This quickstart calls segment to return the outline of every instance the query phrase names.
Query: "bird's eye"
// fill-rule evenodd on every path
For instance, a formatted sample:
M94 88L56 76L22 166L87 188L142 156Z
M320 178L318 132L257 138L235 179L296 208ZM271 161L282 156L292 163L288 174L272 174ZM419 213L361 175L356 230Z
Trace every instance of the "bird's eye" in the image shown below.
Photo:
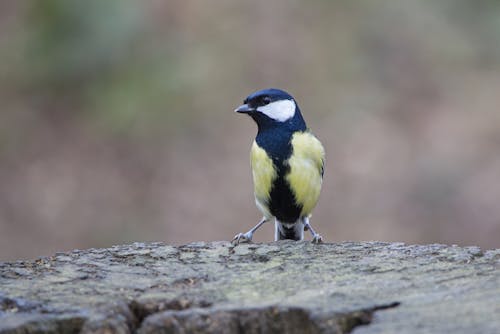
M262 103L265 105L269 104L271 102L271 98L267 96L262 99Z

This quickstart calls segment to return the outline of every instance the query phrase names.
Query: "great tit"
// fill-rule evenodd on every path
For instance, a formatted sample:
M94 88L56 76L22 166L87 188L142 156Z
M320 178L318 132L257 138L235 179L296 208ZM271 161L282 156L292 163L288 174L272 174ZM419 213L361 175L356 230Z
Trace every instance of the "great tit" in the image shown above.
M287 239L298 240L303 240L305 230L309 230L312 235L312 242L317 243L322 242L322 237L314 231L309 222L309 218L319 198L323 177L325 154L322 144L308 129L295 100L291 95L282 90L271 88L258 91L248 96L235 112L247 114L256 122L258 129L257 135L252 145L250 154L256 206L262 212L263 217L258 224L247 232L237 234L233 240L233 244L251 241L254 233L259 227L275 217L275 240Z

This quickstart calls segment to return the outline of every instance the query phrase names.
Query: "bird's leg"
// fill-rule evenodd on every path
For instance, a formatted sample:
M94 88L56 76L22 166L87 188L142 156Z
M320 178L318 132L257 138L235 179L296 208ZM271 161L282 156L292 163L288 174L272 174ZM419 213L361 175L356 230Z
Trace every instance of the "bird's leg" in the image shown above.
M232 241L232 244L237 245L241 242L251 242L254 232L269 220L265 217L263 217L260 222L247 232L245 233L240 233L235 236Z
M312 241L314 243L322 243L322 236L317 233L316 233L312 227L309 222L309 217L303 217L303 223L306 230L307 228L310 232L313 238Z

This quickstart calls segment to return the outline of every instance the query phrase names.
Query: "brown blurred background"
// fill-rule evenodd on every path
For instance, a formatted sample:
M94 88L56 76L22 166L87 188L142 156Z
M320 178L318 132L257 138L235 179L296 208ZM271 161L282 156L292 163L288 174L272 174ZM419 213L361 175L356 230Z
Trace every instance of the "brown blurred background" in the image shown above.
M209 1L40 0L36 1L0 1L0 260L34 257L74 248L103 247L119 243L156 240L176 244L200 240L226 240L254 225L261 216L254 206L248 152L257 129L251 120L232 111L250 92L267 87L280 87L296 97L309 125L327 148L324 190L311 222L328 241L355 240L401 241L411 243L452 243L490 248L500 246L500 3L494 0L477 2L461 0L435 1ZM255 241L272 241L272 227L270 223L255 235Z

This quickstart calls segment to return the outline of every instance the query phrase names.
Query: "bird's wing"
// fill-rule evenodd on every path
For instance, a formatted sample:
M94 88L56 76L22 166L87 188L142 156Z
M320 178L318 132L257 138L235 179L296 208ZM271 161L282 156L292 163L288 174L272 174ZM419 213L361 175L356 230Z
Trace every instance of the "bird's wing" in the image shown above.
M263 148L261 148L254 140L251 150L251 163L254 186L254 192L257 206L266 217L270 217L271 216L268 205L274 179L277 177L277 172L272 160Z
M294 134L291 141L293 152L288 161L290 167L290 171L286 178L295 196L296 203L302 207L301 216L308 216L314 208L318 200L321 188L324 168L325 153L322 145L318 139L308 131L304 132L298 132Z

